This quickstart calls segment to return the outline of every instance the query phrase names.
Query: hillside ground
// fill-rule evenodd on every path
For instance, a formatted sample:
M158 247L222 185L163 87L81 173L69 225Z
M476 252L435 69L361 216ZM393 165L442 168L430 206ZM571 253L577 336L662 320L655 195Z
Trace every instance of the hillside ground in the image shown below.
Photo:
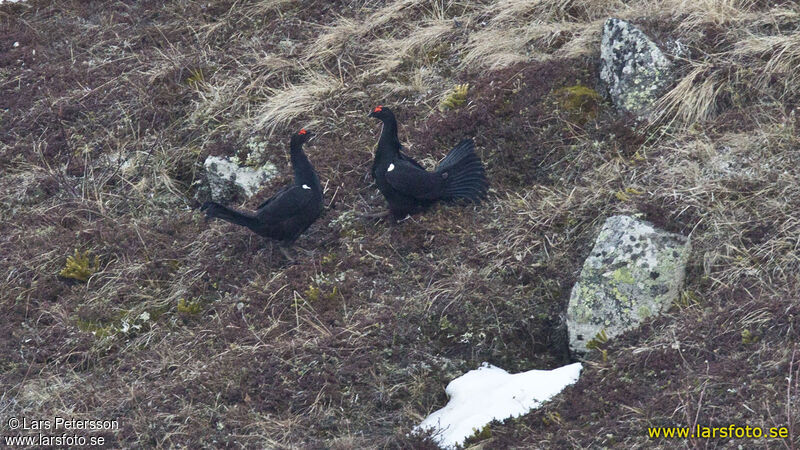
M668 313L608 343L586 361L581 380L539 411L485 429L471 441L486 448L797 447L800 443L800 137L800 5L791 1L729 0L521 0L479 1L429 0L32 1L0 5L0 306L0 413L1 417L119 419L120 430L104 433L114 447L434 448L429 436L408 434L416 423L446 403L445 385L486 360L511 372L559 367L568 361L562 318L571 288L605 217L633 213L667 230L691 236L693 248L684 291ZM319 135L306 150L325 186L326 213L296 244L293 264L272 244L240 228L220 222L205 222L194 197L205 156L257 154L278 166L282 174L258 196L234 205L251 209L289 179L288 135L304 126ZM384 206L368 175L379 125L365 115L377 104L393 106L408 153L431 167L463 136L474 137L492 184L489 200L477 207L442 206L396 225L359 216ZM664 46L683 45L675 86L659 103L652 122L638 123L616 113L596 90L601 25L610 16L631 20ZM647 437L649 426L731 425L789 428L788 439L672 441ZM62 272L76 251L86 273ZM452 93L462 84L470 85L464 97Z

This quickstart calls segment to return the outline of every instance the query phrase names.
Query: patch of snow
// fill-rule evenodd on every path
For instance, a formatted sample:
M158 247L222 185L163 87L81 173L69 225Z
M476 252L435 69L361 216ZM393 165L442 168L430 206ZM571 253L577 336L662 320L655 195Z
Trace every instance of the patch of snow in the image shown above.
M416 429L434 430L437 442L444 448L452 448L460 444L493 420L501 420L522 415L539 406L560 392L567 386L576 383L582 368L581 363L576 363L551 370L532 370L512 375L500 368L484 362L478 369L470 371L450 382L445 389L450 399L446 406L428 416Z
M16 3L22 0L0 0L0 4L7 3Z

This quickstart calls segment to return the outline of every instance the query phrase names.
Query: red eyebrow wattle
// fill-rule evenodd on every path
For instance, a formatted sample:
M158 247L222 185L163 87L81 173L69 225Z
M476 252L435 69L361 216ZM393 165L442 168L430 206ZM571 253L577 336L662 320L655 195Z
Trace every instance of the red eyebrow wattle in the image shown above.
M308 132L304 129L301 129L298 134L303 135L304 135Z

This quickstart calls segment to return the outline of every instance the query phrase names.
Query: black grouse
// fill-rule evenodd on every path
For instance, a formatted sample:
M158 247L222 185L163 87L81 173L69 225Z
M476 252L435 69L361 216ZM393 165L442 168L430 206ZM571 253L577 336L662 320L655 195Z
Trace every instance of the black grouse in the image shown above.
M255 214L237 211L215 202L205 202L201 208L208 218L215 217L248 228L258 235L287 243L291 243L315 221L321 214L323 207L322 189L318 176L303 150L303 145L314 135L303 129L292 136L290 143L291 164L294 170L294 184L286 186L260 205Z
M401 145L398 138L398 125L393 113L388 107L378 106L368 115L382 121L383 127L377 146L372 169L372 174L379 189L388 202L390 212L396 220L403 219L408 215L422 211L439 200L448 201L464 200L471 202L478 202L486 196L488 185L484 167L480 159L475 153L473 139L464 139L450 151L433 172L429 172L413 159L401 153Z

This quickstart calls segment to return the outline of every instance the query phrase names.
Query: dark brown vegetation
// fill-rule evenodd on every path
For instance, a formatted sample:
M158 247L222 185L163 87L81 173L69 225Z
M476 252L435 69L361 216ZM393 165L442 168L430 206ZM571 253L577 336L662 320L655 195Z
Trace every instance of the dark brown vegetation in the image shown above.
M609 214L638 213L666 229L692 236L693 250L687 284L677 305L666 315L604 346L607 357L592 356L579 382L539 411L490 428L481 441L491 448L636 447L641 445L731 447L732 441L651 442L646 426L707 425L793 426L793 442L800 441L799 310L800 150L797 128L800 11L794 2L709 1L597 2L286 1L32 2L0 5L0 301L4 320L0 326L0 415L42 418L62 414L83 418L120 418L121 431L107 435L118 446L361 448L423 448L423 438L408 435L415 423L446 403L445 384L486 360L511 372L560 366L566 359L561 314L599 225ZM244 205L251 209L291 177L284 139L293 130L313 125L320 136L307 148L326 189L327 211L298 241L298 264L289 264L271 244L234 226L204 222L192 199L202 160L208 155L245 155L250 145L261 145L283 175ZM474 137L492 184L490 200L477 207L440 207L395 226L356 217L383 204L367 176L378 129L365 114L378 103L394 105L409 154L429 166L464 136ZM594 95L601 20L620 11L639 24L659 23L658 38L678 37L691 50L675 90L665 97L658 124L632 124ZM87 281L58 275L75 252L98 259ZM436 107L453 84L470 83L466 104L443 112ZM757 441L752 445L786 448L788 441Z

